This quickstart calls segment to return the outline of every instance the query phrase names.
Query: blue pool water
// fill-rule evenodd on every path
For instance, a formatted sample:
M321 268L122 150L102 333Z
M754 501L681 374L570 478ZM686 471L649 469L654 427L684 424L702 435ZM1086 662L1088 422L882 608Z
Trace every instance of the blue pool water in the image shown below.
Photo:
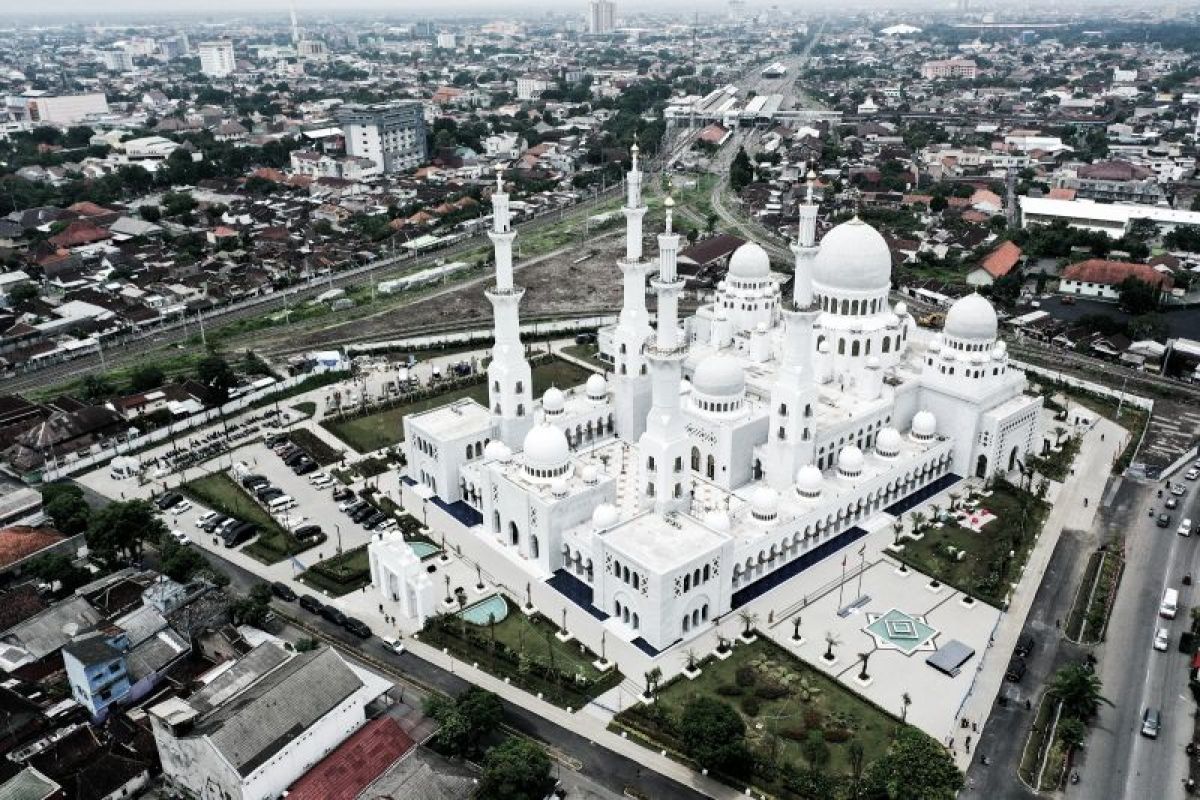
M459 613L470 623L481 626L489 625L489 616L494 615L496 623L501 622L508 614L508 605L503 596L497 594L489 597L464 609Z
M436 553L440 552L440 547L427 542L418 541L412 542L408 545L418 558L423 559Z

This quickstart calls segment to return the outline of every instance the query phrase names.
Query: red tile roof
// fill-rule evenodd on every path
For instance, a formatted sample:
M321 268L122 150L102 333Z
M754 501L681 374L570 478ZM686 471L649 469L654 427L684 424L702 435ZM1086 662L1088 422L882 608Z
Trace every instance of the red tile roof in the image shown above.
M1170 275L1159 271L1150 265L1097 259L1089 259L1069 266L1063 272L1062 279L1109 285L1118 285L1129 277L1134 277L1162 290L1168 290L1174 285Z
M1011 241L1005 241L985 258L981 266L993 279L997 279L1008 274L1018 262L1022 254L1021 248Z
M80 246L93 243L111 238L111 234L106 230L98 227L90 222L78 221L72 223L60 233L52 237L48 241L57 248L67 248Z
M1074 200L1076 196L1076 189L1067 187L1055 187L1050 190L1048 197L1052 199Z
M13 526L0 530L0 568L7 567L44 549L63 541L64 536L52 528L36 528L25 526Z
M292 786L287 795L290 800L353 800L416 744L392 717L382 717L368 723L320 762Z

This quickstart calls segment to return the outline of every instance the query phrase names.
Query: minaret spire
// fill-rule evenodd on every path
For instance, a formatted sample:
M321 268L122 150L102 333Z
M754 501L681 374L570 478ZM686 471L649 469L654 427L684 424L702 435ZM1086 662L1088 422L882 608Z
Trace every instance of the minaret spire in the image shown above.
M494 308L494 343L491 362L488 367L489 404L498 438L511 448L519 449L533 421L531 394L531 372L520 338L519 304L525 290L514 285L512 249L516 234L512 229L508 194L504 190L502 165L496 165L496 187L492 194L493 226L489 235L494 247L496 269L494 286L485 291Z
M631 149L631 166L626 178L626 201L622 211L626 220L626 253L619 263L622 274L623 302L618 323L614 332L614 421L618 435L627 441L635 441L643 433L650 400L650 382L644 348L651 331L646 303L646 275L649 266L643 258L643 220L647 210L643 202L642 191L643 176L639 164L639 147L635 141Z
M680 238L673 230L673 200L669 195L665 202L665 231L658 236L658 276L651 283L658 296L658 314L655 335L645 348L651 374L651 407L639 445L642 458L642 502L660 513L683 510L687 504L685 461L688 450L688 440L680 404L682 364L689 348L681 336L678 319L678 299L684 283L677 274L677 260Z

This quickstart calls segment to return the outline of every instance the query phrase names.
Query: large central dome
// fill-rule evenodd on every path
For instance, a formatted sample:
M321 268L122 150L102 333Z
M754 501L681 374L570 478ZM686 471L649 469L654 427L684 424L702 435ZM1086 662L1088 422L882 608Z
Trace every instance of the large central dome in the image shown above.
M886 242L877 230L856 217L831 229L822 240L814 262L814 281L826 290L873 291L885 291L890 288L891 254Z

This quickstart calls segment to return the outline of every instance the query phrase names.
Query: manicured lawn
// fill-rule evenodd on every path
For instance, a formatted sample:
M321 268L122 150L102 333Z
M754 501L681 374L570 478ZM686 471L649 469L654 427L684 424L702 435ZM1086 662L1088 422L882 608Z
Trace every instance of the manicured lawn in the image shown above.
M596 344L577 344L568 346L563 348L563 352L592 364L601 369L607 370L611 370L612 365L601 360L598 356L599 350Z
M317 563L301 574L298 580L336 597L355 591L370 583L370 572L368 551L365 545Z
M202 504L225 515L234 517L254 524L258 529L258 538L244 547L243 552L267 564L276 563L291 554L299 553L316 545L317 541L310 540L303 544L282 529L264 508L257 504L234 480L224 473L213 473L184 484L182 490Z
M896 556L914 569L1002 609L1011 583L1017 579L1039 534L1049 508L1047 503L1003 481L995 481L991 497L979 497L979 506L998 516L978 532L953 524L945 524L942 528L926 527L922 540L903 539L904 550ZM960 559L956 556L960 550L967 554ZM1007 558L1010 551L1016 552L1014 559Z
M321 422L329 431L360 453L371 452L403 442L403 418L410 414L427 411L466 396L487 405L488 388L485 381L473 385L452 390L416 401L401 403L385 410L354 418L341 419L331 418ZM576 386L586 381L592 372L560 359L555 359L533 367L532 373L533 394L536 399L552 385L564 388Z
M700 676L693 680L680 676L660 690L657 702L670 721L678 720L690 699L705 695L731 704L745 720L747 743L754 749L769 749L774 741L778 746L776 762L790 762L797 766L809 766L802 744L811 735L819 735L830 749L826 771L839 776L850 773L850 741L856 740L862 745L866 764L885 754L899 720L838 684L761 635L752 645L737 643L731 656L724 661L713 658L704 663ZM672 730L662 731L653 721L653 714L635 706L616 717L619 723L628 724L669 749L677 746ZM780 790L761 780L755 781L765 789Z
M564 643L555 638L558 628L543 616L528 617L507 597L508 611L506 618L492 626L472 624L454 612L431 618L419 636L435 647L447 647L461 658L499 677L507 677L515 685L533 694L541 693L548 702L578 708L588 699L596 696L622 680L616 669L601 674L591 663L598 657L574 640ZM444 596L445 588L439 585L437 595ZM472 595L466 607L479 600Z

